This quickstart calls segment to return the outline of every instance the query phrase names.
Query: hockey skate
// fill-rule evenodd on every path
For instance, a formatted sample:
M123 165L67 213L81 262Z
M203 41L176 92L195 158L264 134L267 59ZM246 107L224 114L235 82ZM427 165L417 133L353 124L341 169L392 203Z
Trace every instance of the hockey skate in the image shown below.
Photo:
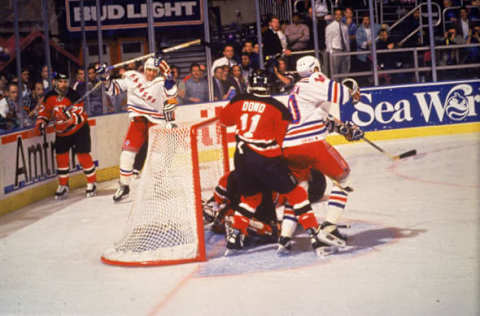
M278 243L278 247L276 253L279 256L286 256L290 254L291 252L291 250L295 242L290 237L280 236Z
M113 197L114 202L118 202L121 200L122 200L129 196L128 195L130 191L129 185L127 185L119 184L119 187L115 193Z
M86 197L88 198L96 196L96 188L97 190L96 183L94 182L92 183L87 183L86 190Z
M309 228L308 230L307 228L307 233L311 239L312 248L317 256L322 257L330 255L337 252L338 250L338 246L332 245L326 244L328 243L323 242L318 238L320 229L319 227L318 230L312 229L314 228Z
M322 242L328 245L332 246L345 247L347 238L342 234L339 231L336 224L332 224L332 223L326 221L326 222L322 223L318 231L318 239Z
M242 250L244 245L244 237L245 237L240 231L240 230L233 228L228 225L224 225L226 226L226 250L224 254L224 256L230 256L235 254Z
M68 194L69 190L69 186L59 185L55 193L55 200L62 200L66 198Z

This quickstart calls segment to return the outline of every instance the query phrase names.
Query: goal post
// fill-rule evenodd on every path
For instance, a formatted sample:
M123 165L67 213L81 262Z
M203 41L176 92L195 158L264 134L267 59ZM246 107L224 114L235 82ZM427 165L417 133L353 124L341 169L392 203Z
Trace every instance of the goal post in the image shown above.
M204 121L171 129L160 126L153 126L149 131L149 144L146 162L137 187L125 231L120 240L111 248L105 251L101 258L104 263L115 265L132 266L148 266L176 264L206 260L202 206L202 201L210 197L219 178L229 170L229 162L228 145L226 128L219 123L217 117Z

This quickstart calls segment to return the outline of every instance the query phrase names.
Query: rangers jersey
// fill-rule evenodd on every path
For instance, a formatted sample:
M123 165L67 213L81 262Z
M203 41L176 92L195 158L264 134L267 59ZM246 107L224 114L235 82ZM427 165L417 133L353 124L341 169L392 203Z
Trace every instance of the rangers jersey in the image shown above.
M47 123L52 119L55 123L55 131L58 136L68 136L73 134L81 128L87 121L87 115L84 109L84 103L83 101L72 106L72 102L79 99L79 96L73 89L69 88L64 96L55 89L51 90L45 95L44 100L39 109L37 119L37 125L42 121Z
M111 84L107 87L107 94L114 96L123 92L127 92L127 108L130 117L136 117L141 116L145 117L151 122L156 123L165 122L165 117L163 111L164 104L167 100L176 96L177 89L176 85L167 90L164 86L165 80L162 76L158 77L151 81L147 81L143 73L135 71L126 71L122 79L114 79Z
M350 101L350 95L348 87L328 78L320 72L316 72L309 77L304 78L297 82L289 97L288 104L289 110L293 117L293 121L288 128L284 141L283 147L289 147L317 141L325 139L327 132L325 121L329 114L331 105L333 104L342 105Z
M263 156L268 157L276 157L282 154L281 148L286 129L292 118L287 108L281 103L275 99L270 97L261 97L251 94L239 94L232 99L225 107L220 114L220 122L227 126L236 125L236 132L237 142L243 142L251 149Z

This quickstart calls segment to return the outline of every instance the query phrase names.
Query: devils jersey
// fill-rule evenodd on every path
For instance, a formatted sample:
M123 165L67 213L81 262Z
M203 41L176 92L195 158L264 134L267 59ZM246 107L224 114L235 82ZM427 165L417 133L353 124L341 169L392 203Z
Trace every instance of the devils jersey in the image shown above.
M70 88L69 87L65 95L60 94L56 89L51 90L45 95L44 100L40 107L37 118L37 123L40 119L46 123L53 119L55 123L55 131L58 136L65 136L72 135L82 127L87 121L88 116L84 109L84 103L83 101L72 106L72 102L76 101L80 97L77 92Z
M220 114L220 119L221 123L227 126L236 125L236 130L237 142L243 142L251 149L261 155L267 157L276 157L282 154L281 148L284 136L288 125L292 119L291 115L288 110L282 103L271 97L261 97L251 94L239 94L232 99L225 107Z
M350 100L350 96L349 89L345 86L340 84L335 81L328 78L320 72L316 72L309 77L304 78L297 82L289 97L288 104L289 110L293 117L293 121L288 128L284 141L283 147L290 147L325 139L327 132L325 124L325 120L328 116L332 104L342 105L346 103Z
M154 123L158 123L165 120L163 109L165 101L176 96L177 89L176 85L167 90L164 86L165 79L162 77L158 77L151 81L147 81L143 73L135 71L126 71L122 79L114 79L107 89L107 94L114 96L123 92L127 92L127 108L130 117L144 116L150 121Z

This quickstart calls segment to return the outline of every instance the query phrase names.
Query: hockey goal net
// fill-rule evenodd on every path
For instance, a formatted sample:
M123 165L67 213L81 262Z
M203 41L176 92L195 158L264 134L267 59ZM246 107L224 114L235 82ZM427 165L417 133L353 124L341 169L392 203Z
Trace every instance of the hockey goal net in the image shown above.
M202 199L206 200L211 195L218 180L229 168L228 148L225 128L218 123L217 119L213 118L196 124L171 129L158 126L150 128L147 159L137 188L125 231L121 240L103 254L102 261L107 264L133 266L158 265L174 264L206 260L202 210Z

